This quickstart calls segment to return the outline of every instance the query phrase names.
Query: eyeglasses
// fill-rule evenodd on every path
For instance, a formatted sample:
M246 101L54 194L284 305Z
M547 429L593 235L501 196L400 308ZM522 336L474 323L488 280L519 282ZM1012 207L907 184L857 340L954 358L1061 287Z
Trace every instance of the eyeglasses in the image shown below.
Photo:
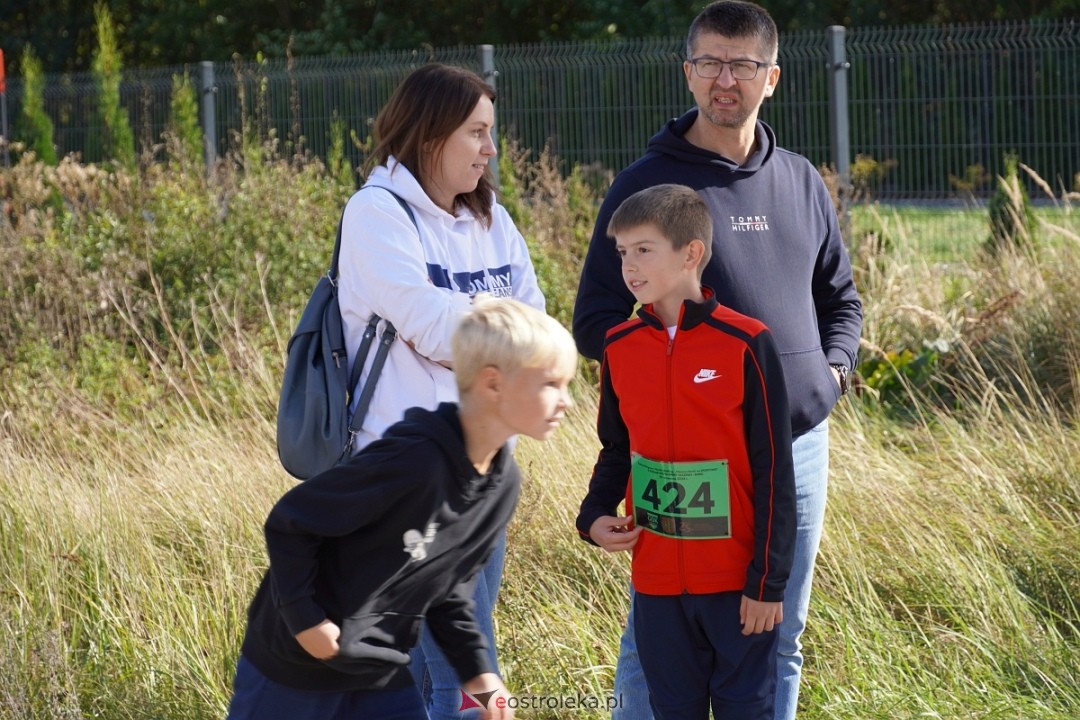
M761 67L770 67L771 63L745 59L730 61L725 61L709 57L689 58L688 60L693 66L698 76L704 79L714 79L720 76L725 65L729 66L733 78L742 81L749 81L755 79Z

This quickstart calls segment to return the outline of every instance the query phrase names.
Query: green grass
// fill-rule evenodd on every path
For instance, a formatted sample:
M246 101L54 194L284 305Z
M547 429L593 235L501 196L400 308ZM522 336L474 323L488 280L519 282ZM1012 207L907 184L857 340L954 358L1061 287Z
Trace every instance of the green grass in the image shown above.
M868 234L876 234L887 244L895 243L898 235L904 234L908 247L923 255L929 263L962 261L977 253L990 234L987 210L983 207L892 205L877 203L856 204L851 211L851 225L853 238L863 238ZM1056 228L1064 229L1075 236L1080 235L1080 214L1068 205L1053 205L1036 208L1036 216L1043 224L1045 235L1054 238Z
M802 700L803 718L1071 718L1080 708L1080 613L1080 538L1075 519L1080 503L1080 436L1073 428L1028 417L1016 431L1001 432L1007 411L973 424L941 416L924 425L900 425L855 401L834 419L831 498L806 643L808 660ZM0 448L1 563L7 586L2 610L0 718L209 718L223 715L248 600L264 564L259 527L271 503L291 482L276 464L270 422L223 426L187 420L178 409L171 425L113 436L108 427L81 427L65 456L51 453L45 438L10 437ZM595 455L593 395L587 391L572 420L547 446L523 439L518 453L528 478L520 511L510 529L506 577L496 619L506 682L518 693L543 696L610 695L628 583L627 558L610 556L577 540L571 524ZM602 717L598 712L529 717ZM1053 488L1036 483L1039 476L1059 479Z
M18 206L15 224L0 229L0 404L0 719L200 720L224 715L249 599L265 564L260 527L271 504L293 482L276 463L273 420L281 345L301 301L274 285L280 275L303 276L324 239L309 224L324 221L337 196L315 171L270 168L215 188L91 177L69 211ZM871 381L833 414L830 500L807 633L800 719L939 718L1062 720L1080 717L1080 387L1080 246L1067 229L1048 231L1036 249L989 258L978 252L977 217L956 217L939 232L928 217L907 208L872 225L852 244L856 275L867 313L860 366ZM572 418L548 444L522 439L517 454L527 476L522 503L509 530L509 553L496 620L500 655L508 686L521 696L609 696L627 602L628 562L578 541L572 523L596 456L594 389L580 381ZM518 188L516 212L549 273L573 273L586 232L588 191L537 172L545 187ZM271 186L283 196L262 214L288 221L273 236L237 236ZM181 252L191 233L223 260L248 262L200 277L199 254ZM155 257L181 258L187 284L200 283L193 303ZM599 719L603 711L522 711L517 717ZM141 227L136 208L147 195L159 198L153 227ZM204 192L229 194L233 216L221 217ZM15 173L24 198L37 186L25 167ZM573 286L566 278L552 277L549 288ZM1076 222L1065 205L1058 220Z

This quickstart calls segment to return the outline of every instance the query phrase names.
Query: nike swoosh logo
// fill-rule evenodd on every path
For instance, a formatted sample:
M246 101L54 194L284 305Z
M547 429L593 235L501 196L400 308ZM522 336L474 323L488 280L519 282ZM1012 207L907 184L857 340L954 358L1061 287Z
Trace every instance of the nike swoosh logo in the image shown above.
M694 383L698 384L721 378L721 375L703 375L699 374L694 377Z

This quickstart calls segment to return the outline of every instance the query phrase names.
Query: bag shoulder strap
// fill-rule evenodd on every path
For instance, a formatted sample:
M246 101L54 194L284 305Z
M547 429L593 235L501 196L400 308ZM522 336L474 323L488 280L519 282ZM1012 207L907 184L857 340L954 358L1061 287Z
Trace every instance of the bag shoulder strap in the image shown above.
M351 405L352 394L357 385L378 324L382 318L374 313L370 319L361 340L356 359L352 364L348 386L350 395L349 400ZM405 211L416 229L419 237L419 227L412 209L408 203L396 193L386 188L382 188L391 194ZM339 251L341 239L341 224L339 223L338 237L336 243L330 272L330 276L336 287ZM393 332L392 337L396 337L396 331L391 323L386 321L387 328ZM354 415L361 415L361 423L363 418L359 410ZM381 371L382 362L378 367ZM363 408L366 415L367 408Z
M356 408L349 422L349 442L346 448L346 456L351 453L353 439L359 431L370 405L373 395L376 383L384 365L390 348L397 336L397 332L392 323L387 320L368 376L360 393ZM357 385L368 353L376 333L377 327L382 318L373 313L366 327L356 357L353 361L350 373L348 402L351 405L354 390ZM386 188L382 188L393 196L405 211L419 234L419 227L414 213L410 205L396 193ZM331 269L331 279L336 285L338 258L341 239L341 224L339 223L338 237L335 246Z

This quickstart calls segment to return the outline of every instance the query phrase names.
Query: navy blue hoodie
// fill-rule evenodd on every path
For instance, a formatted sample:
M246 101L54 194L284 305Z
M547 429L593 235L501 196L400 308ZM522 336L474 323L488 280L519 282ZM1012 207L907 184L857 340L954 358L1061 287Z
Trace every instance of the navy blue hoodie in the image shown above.
M487 475L479 475L467 455L456 405L445 403L433 411L413 407L379 439L346 462L292 488L276 503L264 525L270 566L250 606L242 653L266 678L301 690L335 692L408 686L412 681L406 663L425 616L436 640L463 682L481 673L494 672L486 642L474 621L472 596L478 570L484 565L512 514L520 492L520 472L506 445L498 452ZM339 656L320 662L303 650L294 636L328 618L341 628Z
M818 172L806 158L778 147L772 129L757 121L755 151L741 167L722 156L691 144L683 137L697 117L697 108L667 123L649 142L647 153L617 175L602 204L581 275L573 318L573 333L581 354L600 360L606 331L630 317L636 302L621 276L621 262L606 231L612 214L626 197L644 188L665 183L685 184L697 191L709 207L714 225L712 256L701 281L714 289L718 302L768 325L780 352L790 405L792 434L797 437L825 419L840 396L829 363L855 367L862 322L862 309L830 196Z

